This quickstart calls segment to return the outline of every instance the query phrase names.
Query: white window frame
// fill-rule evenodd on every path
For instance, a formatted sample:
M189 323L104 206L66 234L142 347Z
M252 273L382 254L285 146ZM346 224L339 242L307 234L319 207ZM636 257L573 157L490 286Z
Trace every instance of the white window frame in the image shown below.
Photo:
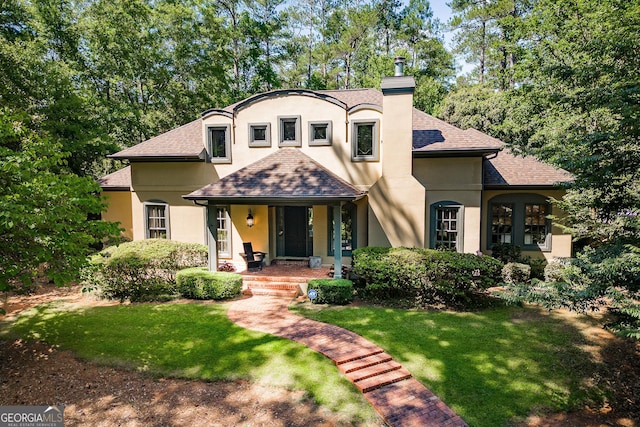
M231 163L231 138L230 125L208 125L206 129L207 129L207 145L208 161L211 163ZM225 134L225 156L214 156L213 151L212 130L224 130Z
M232 258L232 236L230 212L228 206L216 206L216 237L218 258ZM221 231L226 232L226 239L220 239ZM223 228L219 227L221 220L223 223ZM226 245L226 251L220 248Z
M308 122L309 126L309 146L332 146L332 121L330 120L328 121L312 121ZM326 139L314 139L314 129L318 126L326 126Z
M278 116L279 142L279 147L301 147L301 116L297 115L293 115L291 116ZM284 127L286 122L293 122L295 127L295 140L284 140Z
M449 201L441 201L441 202L432 203L430 211L430 248L434 249L438 249L438 235L437 237L438 229L438 210L440 209L457 210L456 219L456 247L455 251L460 253L464 252L464 205L457 202Z
M270 123L266 122L261 123L251 123L248 125L249 137L249 147L271 147L271 128ZM264 128L265 132L265 140L254 140L254 129L258 128Z
M143 202L144 210L144 219L145 239L156 238L161 238L163 237L151 237L151 231L149 218L150 208L159 207L164 208L164 219L165 227L154 227L153 231L165 230L165 236L164 238L169 239L171 238L170 233L170 217L169 219L170 208L168 203L161 201L151 200L153 201Z
M351 121L352 129L352 161L379 161L379 151L380 139L379 120L377 119L361 119ZM365 126L373 126L372 131L372 154L368 155L358 155L358 127Z

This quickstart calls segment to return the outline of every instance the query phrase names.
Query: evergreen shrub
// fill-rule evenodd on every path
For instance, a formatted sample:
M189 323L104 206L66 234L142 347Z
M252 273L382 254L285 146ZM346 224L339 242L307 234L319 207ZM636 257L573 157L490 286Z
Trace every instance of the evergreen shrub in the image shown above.
M242 276L238 274L226 272L211 272L203 267L198 267L181 270L177 273L176 278L177 290L183 297L193 299L211 299L216 300L232 298L240 295L242 288Z
M347 279L313 279L309 281L308 288L313 289L317 291L317 297L311 301L312 303L321 304L330 304L345 305L351 303L353 300L354 290L352 282Z

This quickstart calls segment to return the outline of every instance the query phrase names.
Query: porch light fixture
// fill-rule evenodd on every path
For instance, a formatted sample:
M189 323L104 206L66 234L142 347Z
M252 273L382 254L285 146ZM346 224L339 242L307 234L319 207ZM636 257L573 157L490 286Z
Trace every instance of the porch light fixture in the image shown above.
M248 228L249 227L253 227L254 225L254 217L253 217L251 209L250 210L249 208L247 217L246 219Z

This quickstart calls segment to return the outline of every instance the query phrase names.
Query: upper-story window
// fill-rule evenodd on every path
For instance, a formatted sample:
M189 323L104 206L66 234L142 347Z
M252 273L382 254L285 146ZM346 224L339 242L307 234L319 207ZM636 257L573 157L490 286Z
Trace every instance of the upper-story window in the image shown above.
M279 146L294 146L298 147L301 146L301 129L300 122L301 120L300 116L278 116L279 126Z
M313 122L309 122L309 146L323 146L332 144L332 121L315 121Z
M375 161L379 160L379 120L354 120L352 123L352 160L357 161Z
M249 147L271 147L271 130L270 123L250 123L249 126Z
M221 126L207 126L208 139L207 150L209 160L213 163L231 163L230 125L223 125Z
M145 238L170 238L169 215L169 205L162 201L150 201L144 203L145 217Z

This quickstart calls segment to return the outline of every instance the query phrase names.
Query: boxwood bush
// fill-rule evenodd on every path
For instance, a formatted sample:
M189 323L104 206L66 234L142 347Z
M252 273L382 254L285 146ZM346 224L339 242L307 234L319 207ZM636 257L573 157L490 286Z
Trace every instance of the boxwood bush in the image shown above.
M353 300L354 290L352 282L347 279L313 279L309 281L308 288L317 290L317 297L311 301L312 303L325 304L332 304L343 305L351 303Z
M207 264L207 249L206 245L184 243L163 239L148 239L148 240L129 242L106 248L92 257L89 268L85 272L83 280L86 289L92 290L97 289L101 295L109 299L117 299L121 301L129 300L133 302L165 300L176 296L176 284L175 280L176 272L187 267L203 266Z
M360 294L366 298L380 299L397 298L415 298L416 303L420 304L434 302L444 303L465 301L474 293L482 291L497 284L501 278L502 263L494 258L472 254L462 254L457 252L415 248L392 248L366 247L354 250L352 260L354 273L366 283Z
M232 298L240 295L242 288L242 277L240 274L225 272L211 272L204 268L190 268L179 271L176 276L177 290L183 297L193 299L211 299L216 300Z

